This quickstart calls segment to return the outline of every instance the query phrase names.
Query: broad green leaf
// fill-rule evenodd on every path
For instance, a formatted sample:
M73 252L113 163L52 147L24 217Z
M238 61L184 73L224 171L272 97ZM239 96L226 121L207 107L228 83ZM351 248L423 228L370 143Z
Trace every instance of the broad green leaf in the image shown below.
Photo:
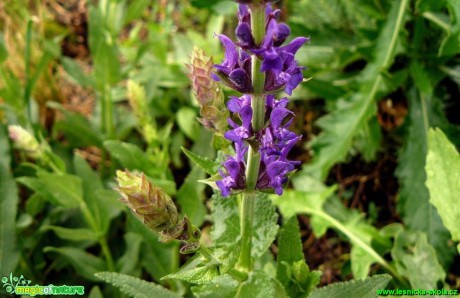
M158 240L158 236L156 235L139 221L135 216L129 213L128 217L127 232L138 234L143 241L141 248L142 252L139 257L139 261L146 270L158 281L164 276L171 273L177 269L179 261L178 258L178 246L176 242L166 243L162 243Z
M40 229L44 231L51 230L59 237L63 239L74 241L78 241L87 240L97 241L99 237L100 236L93 231L88 229L79 228L81 229L66 228L57 226L55 226L48 225L43 227Z
M183 214L187 215L194 225L199 226L201 225L206 214L206 210L204 203L205 196L204 191L205 185L196 182L204 178L204 174L202 170L196 166L192 166L192 171L187 176L183 184L178 191L177 195L177 199L180 205ZM198 155L209 158L214 154L211 146L212 134L207 131L202 127L201 130L197 130L198 134L198 138L191 150Z
M181 296L158 285L154 283L150 283L134 277L128 275L111 272L100 272L95 274L95 276L114 286L119 288L123 292L131 297L140 298L160 297L169 298L177 298L181 297Z
M443 284L446 275L442 267L438 262L435 249L429 244L425 233L419 231L415 232L404 231L400 231L395 238L394 246L391 251L393 259L395 262L398 272L409 279L412 288L417 289L434 289L438 288L439 283Z
M16 267L19 257L19 251L16 245L16 223L17 207L19 199L17 186L10 169L10 147L4 125L0 124L0 275L2 276L13 272Z
M233 196L225 198L218 194L214 194L212 202L212 211L211 215L213 220L213 227L211 233L212 238L215 245L227 244L234 243L239 239L240 233L240 220L238 204L237 200L237 196Z
M198 166L204 171L208 174L213 175L217 172L217 168L219 164L205 157L202 157L194 153L183 147L181 147L184 153L194 164Z
M198 286L192 287L192 291L195 296L199 298L212 298L216 297L223 298L234 298L238 289L239 282L229 275L225 274L218 276L208 283L203 284Z
M339 282L316 290L308 297L311 298L337 298L348 297L371 298L375 298L377 295L376 291L385 289L388 283L392 278L388 275L377 275L367 278L363 280L343 282Z
M113 190L105 189L99 176L94 172L86 161L78 155L75 155L74 160L74 166L76 174L82 179L83 195L85 204L87 207L95 223L95 228L100 232L105 233L109 227L111 219L118 215L122 209L124 209L123 205L118 201L119 195Z
M67 111L60 106L56 106L57 109L61 111L64 115L63 119L56 123L54 127L55 131L61 132L65 135L66 139L71 147L86 147L93 146L102 147L102 137L98 130L93 127L89 120L80 114ZM55 105L49 105L55 108Z
M450 232L454 241L460 241L460 206L458 201L460 196L460 156L454 146L447 138L441 130L437 129L430 129L428 133L428 153L426 163L426 169L427 179L426 184L430 193L430 203L436 207L444 225Z
M217 262L205 260L200 254L196 254L195 256L188 260L186 264L181 267L177 272L170 274L162 278L162 280L169 279L176 279L188 282L194 284L204 284L209 282L219 275L218 264Z
M399 153L398 162L398 166L396 172L400 185L400 190L398 200L398 209L405 225L408 229L426 232L428 238L428 242L436 249L439 261L445 266L449 263L452 256L448 244L450 237L449 233L443 225L436 209L429 201L429 193L425 184L426 178L425 167L425 163L427 152L427 131L430 126L435 125L445 126L446 121L442 115L441 107L437 105L435 97L423 96L413 89L408 93L409 103L409 116L410 120L408 130L408 134L403 147Z
M151 170L155 168L155 164L148 158L147 154L134 144L126 143L118 141L105 141L104 146L114 158L118 160L122 166L129 170L136 170L141 171L148 175L154 176Z
M61 58L61 63L64 69L71 78L77 83L81 86L86 87L93 87L94 83L91 77L85 74L82 69L77 63L75 60L65 57Z
M80 178L74 175L49 173L44 171L39 171L36 178L30 177L21 177L17 179L19 183L23 184L49 200L53 203L68 208L74 208L78 206L83 202L82 193L82 183Z
M129 232L124 235L126 245L126 249L124 254L118 260L116 264L117 272L126 274L130 274L135 268L139 262L139 256L141 245L143 238L138 234Z
M177 200L181 208L182 213L188 216L191 221L194 225L199 226L203 223L204 218L206 214L206 209L204 205L204 195L203 193L205 186L197 181L203 177L203 171L196 166L188 175L185 180L183 185L180 188L177 193Z
M259 298L274 297L285 298L289 297L281 285L277 281L272 279L267 273L260 271L254 271L249 274L248 280L247 280L241 284L235 297L242 298L250 297Z
M190 108L184 107L183 107L177 112L177 116L176 119L179 127L184 133L187 137L195 141L197 141L199 135L198 134L200 130L199 125L198 127L198 122L196 119L197 115L195 110Z
M135 20L141 17L142 15L146 10L151 2L149 1L151 0L140 0L136 1L130 2L124 18L124 23L127 24L130 22Z
M259 257L266 252L272 243L275 239L279 227L277 224L278 215L274 206L268 196L264 194L258 194L254 199L256 200L255 204L254 213L253 237L252 244L252 251L251 253L254 258L258 258Z
M93 275L96 273L105 270L105 262L101 259L80 249L72 247L45 247L43 252L50 253L57 253L62 256L66 260L73 266L78 274L90 280L97 281L99 280Z
M375 113L376 109L374 101L379 90L384 80L382 75L382 71L389 68L394 56L399 34L404 25L405 13L408 4L408 0L392 1L392 6L387 18L386 24L382 30L377 41L375 59L365 67L361 74L360 81L361 87L358 93L354 93L345 103L328 115L322 118L318 122L319 125L324 131L311 142L314 152L313 161L304 168L304 171L314 176L324 180L332 166L338 162L344 161L352 145L355 136Z

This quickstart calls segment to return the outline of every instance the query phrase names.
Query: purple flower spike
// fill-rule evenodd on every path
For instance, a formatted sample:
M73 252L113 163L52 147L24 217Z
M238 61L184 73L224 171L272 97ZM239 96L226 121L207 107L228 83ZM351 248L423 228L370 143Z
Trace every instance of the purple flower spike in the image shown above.
M288 176L299 166L300 162L288 160L288 154L301 137L288 129L294 118L294 113L287 109L288 99L284 98L277 100L273 94L284 90L287 94L291 95L293 91L303 80L302 71L304 67L299 66L295 56L299 50L310 39L303 37L298 37L283 46L291 32L288 24L278 22L281 14L279 9L274 10L267 0L234 0L240 3L238 13L238 25L235 30L237 43L222 34L218 36L225 49L225 57L222 63L215 65L215 73L218 79L231 88L245 94L240 97L231 96L227 103L228 110L234 114L233 120L229 117L228 122L231 127L223 136L234 143L236 156L227 156L219 171L222 179L216 182L223 196L230 196L234 191L245 190L246 184L244 156L251 144L253 150L260 152L260 162L259 171L255 188L259 190L273 191L279 195L283 194L283 187L288 181ZM252 125L254 111L251 105L254 89L252 79L252 73L253 59L260 59L260 69L255 70L265 74L264 91L265 95L264 127L255 132ZM251 10L254 6L247 6L255 3L260 4L265 3L265 34L260 43L256 44L251 27Z

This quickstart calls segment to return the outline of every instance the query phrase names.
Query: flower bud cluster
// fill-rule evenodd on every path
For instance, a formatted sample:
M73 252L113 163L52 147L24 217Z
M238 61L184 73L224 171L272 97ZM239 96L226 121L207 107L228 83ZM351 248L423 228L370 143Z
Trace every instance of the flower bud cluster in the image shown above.
M214 79L244 94L240 97L231 97L227 104L229 111L233 113L234 117L227 120L232 129L224 134L225 138L233 142L235 146L235 156L228 156L219 171L222 179L215 182L221 191L223 196L229 196L234 191L246 189L246 173L245 155L248 151L250 146L260 153L260 165L255 189L267 191L272 190L280 196L283 191L283 186L288 180L289 173L293 172L300 162L287 160L289 151L301 137L288 130L295 114L287 109L288 99L284 98L277 100L273 93L283 91L290 95L303 79L302 69L294 58L299 48L309 40L303 37L296 38L286 45L282 46L290 34L290 29L286 24L278 22L280 10L273 10L271 6L267 3L265 13L265 35L261 43L256 44L251 27L251 13L248 5L240 4L238 15L239 23L235 33L239 41L235 43L225 35L217 35L225 49L225 56L223 62L214 66L215 72ZM251 102L254 98L254 89L252 69L253 63L252 59L261 59L261 68L256 70L265 74L264 88L261 100L265 100L264 111L264 125L258 132L253 129L253 117L254 111ZM240 3L253 4L254 1L236 1Z
M16 125L9 125L8 128L9 137L13 142L15 148L25 153L28 158L39 161L45 158L45 148L37 140L32 134L20 126Z
M212 131L217 132L222 134L225 130L227 124L225 120L229 115L225 107L222 91L218 83L212 79L213 61L211 57L206 56L203 50L195 46L192 53L191 60L191 64L187 65L189 71L188 75L192 83L192 87L194 95L201 107L200 111L201 117L199 120L205 127Z

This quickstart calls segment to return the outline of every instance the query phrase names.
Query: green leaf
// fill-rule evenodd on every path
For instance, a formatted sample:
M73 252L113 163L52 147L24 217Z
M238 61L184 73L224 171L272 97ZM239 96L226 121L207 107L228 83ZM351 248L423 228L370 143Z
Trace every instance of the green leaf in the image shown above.
M16 245L16 224L17 206L19 201L18 194L18 190L10 169L10 147L4 125L0 124L0 275L2 276L13 272L16 267L19 257L19 251Z
M177 193L177 200L181 207L182 213L187 215L188 217L195 226L200 226L203 222L204 218L206 214L206 209L204 205L204 195L203 193L205 185L196 182L203 176L202 170L195 166L188 175L185 180L183 185L180 188Z
M278 239L278 255L277 262L278 262L276 275L277 279L284 287L290 297L307 297L313 288L320 282L321 272L317 271L311 272L310 271L304 257L302 244L300 240L300 232L296 216L293 216L287 220L280 231Z
M427 179L426 184L430 193L430 203L434 205L438 211L444 225L450 232L454 241L460 241L460 205L457 203L460 196L460 156L454 146L440 129L430 129L428 133L428 153L426 163L426 169Z
M173 242L169 243L163 243L158 240L158 236L156 235L144 225L133 215L129 212L128 219L127 229L129 233L134 233L139 236L143 241L141 248L142 253L140 255L140 262L147 271L158 281L164 276L171 273L176 270L177 270L179 261L178 258L178 244Z
M211 215L213 220L213 227L211 233L213 241L216 245L229 244L234 243L239 240L240 234L240 220L238 204L236 196L232 196L228 198L224 198L219 194L214 194L212 202L212 211Z
M124 18L124 23L127 24L132 21L137 19L142 16L142 15L146 10L150 3L151 3L150 0L138 0L136 1L130 2Z
M236 297L241 298L251 297L258 298L275 297L280 298L289 297L282 287L277 281L272 279L267 273L259 271L254 271L249 274L248 280L242 283L238 290Z
M429 244L425 233L418 231L414 232L406 231L401 231L395 236L394 246L391 252L397 268L398 272L409 279L411 286L415 289L434 289L438 288L438 282L443 283L446 275L442 267L438 262L435 249Z
M60 248L52 247L45 247L43 252L55 252L63 256L75 269L78 274L90 280L97 281L99 280L93 276L96 273L105 270L105 262L101 259L80 249L72 247L58 247Z
M356 135L376 112L374 101L379 90L383 82L382 72L390 67L392 61L394 56L399 34L404 25L404 18L406 9L408 4L408 0L393 1L385 24L378 38L376 48L376 55L375 60L368 64L361 74L360 81L361 86L358 93L354 93L345 103L328 115L318 120L318 124L324 131L313 140L311 144L314 151L313 161L304 168L304 171L314 176L324 180L330 169L334 164L345 160L348 152L353 144L353 139Z
M208 283L203 284L198 286L192 287L192 291L195 296L199 298L213 298L217 297L224 298L234 298L238 289L239 282L229 275L225 274L218 276Z
M217 172L217 166L218 168L219 164L205 157L202 157L190 151L183 147L181 147L181 148L184 153L192 162L198 166L208 174L213 175Z
M197 115L195 110L191 108L186 107L182 107L177 113L177 115L176 119L179 127L184 134L189 138L195 141L198 139L199 135L200 127L199 129L198 123L196 119Z
M162 280L167 279L176 279L188 282L194 284L204 284L209 282L219 275L218 265L217 262L209 261L205 259L200 254L196 254L195 256L188 260L186 264L181 267L177 272L170 274L162 278Z
M348 237L353 245L352 249L352 265L353 273L356 278L365 278L368 273L370 265L374 263L379 263L392 273L395 273L394 269L387 263L371 245L372 241L384 246L389 247L390 244L388 239L379 234L377 229L363 220L363 215L346 208L337 200L329 200L328 204L324 204L326 200L332 193L335 189L335 186L318 193L310 193L295 191L286 191L282 198L275 198L274 202L280 209L282 214L286 216L290 216L296 213L305 213L309 214L314 218L319 218L327 228L331 227L339 231ZM354 254L353 250L357 250Z
M140 298L160 297L169 298L177 298L181 297L181 296L158 285L154 283L150 283L131 276L126 275L117 273L109 272L99 272L94 275L112 285L119 288L123 292L131 297Z
M97 241L99 237L100 236L93 231L88 229L77 229L67 228L56 226L46 225L41 228L41 230L45 231L52 230L59 237L63 239L74 241L79 241L88 240Z
M155 168L155 164L148 158L147 154L134 144L126 143L118 141L105 141L104 146L114 158L118 160L122 166L129 170L136 170L141 171L148 175L154 176L151 171Z
M410 121L408 129L408 134L404 145L399 153L398 162L398 167L396 172L400 185L400 190L398 200L398 208L405 225L408 229L422 231L426 232L429 242L437 251L440 262L445 266L449 264L452 254L448 244L450 237L449 233L443 225L436 209L429 201L429 192L425 185L426 177L425 169L427 150L427 131L430 126L435 125L446 127L446 122L443 115L442 108L436 104L436 99L433 97L420 95L414 88L408 93L409 103L409 113Z
M80 178L74 175L50 173L43 171L37 172L37 178L29 177L21 177L17 179L17 181L38 193L43 197L49 199L52 203L68 208L74 208L78 206L83 202L82 193L82 183Z
M315 290L308 298L334 298L351 297L370 298L374 298L377 296L376 291L385 289L386 286L391 279L389 275L383 274L385 275L376 275L369 277L364 280L352 281L335 283L331 285Z
M61 58L61 63L64 69L71 78L77 83L81 86L86 87L93 87L94 83L90 76L86 75L83 71L81 67L77 64L75 60L65 57Z
M124 235L126 245L126 249L124 254L117 260L116 267L118 268L117 272L126 274L130 274L135 268L138 265L140 248L141 248L142 238L139 234L129 232Z
M119 214L125 207L118 201L119 194L112 190L105 189L99 175L91 169L90 165L79 155L75 155L73 161L76 174L82 179L83 195L84 201L94 220L96 225L97 231L103 234L107 232L111 220Z
M253 231L252 250L251 254L255 259L263 255L270 246L275 239L279 227L277 224L278 214L276 213L276 209L266 194L259 194L255 197L254 220Z
M73 113L61 108L57 108L66 116L54 126L54 130L62 132L66 137L66 139L71 147L86 147L93 146L102 147L102 137L98 131L92 125L87 118L82 115L77 113Z

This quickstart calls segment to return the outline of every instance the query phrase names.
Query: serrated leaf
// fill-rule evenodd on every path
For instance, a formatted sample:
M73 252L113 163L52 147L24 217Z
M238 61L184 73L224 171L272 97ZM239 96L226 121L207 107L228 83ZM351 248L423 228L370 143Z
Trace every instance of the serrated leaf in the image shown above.
M45 247L43 252L55 252L63 256L75 269L78 274L90 280L97 281L98 279L93 275L96 273L105 270L105 262L101 259L80 249L72 247L58 247L60 248L52 247Z
M352 281L335 283L331 285L315 290L308 298L334 298L351 297L370 298L374 298L377 296L376 291L385 289L388 283L391 279L391 276L383 274L385 275L377 275L369 277L364 280Z
M79 228L81 229L66 228L57 226L53 226L47 225L49 226L44 226L40 229L44 231L51 230L59 237L63 239L74 241L79 241L88 240L97 241L99 237L100 236L93 231L88 229Z
M377 93L383 82L382 71L389 68L393 59L395 53L395 49L400 31L404 26L404 18L406 9L408 0L392 1L392 6L387 18L386 22L377 41L375 60L367 65L361 75L361 87L358 93L354 93L341 107L336 109L331 113L318 121L319 125L324 131L311 142L314 153L312 162L302 170L324 180L330 169L334 164L345 160L348 152L352 146L352 142L355 136L369 119L375 114L376 108L374 103Z
M10 148L7 135L3 124L0 124L0 275L2 276L14 271L16 267L19 257L19 251L16 246L16 223L17 207L19 199L16 183L11 173L10 166Z
M398 209L406 227L413 230L423 231L427 233L428 241L437 251L440 262L445 266L449 264L452 254L448 247L448 242L450 238L449 233L443 225L436 209L429 201L429 192L425 185L426 177L425 169L427 150L427 129L433 125L438 125L442 127L446 127L446 121L440 107L436 105L436 101L434 97L421 96L414 88L408 93L409 103L409 113L410 121L405 144L399 153L398 162L398 166L396 172L400 185L400 190L398 200Z
M254 258L258 258L265 253L275 239L279 227L277 224L278 215L277 215L275 207L270 200L267 195L258 193L255 199L253 230L252 251L251 253Z
M236 196L232 196L227 198L222 197L220 194L214 194L212 202L212 211L213 227L211 233L212 238L215 244L218 245L235 243L239 239L240 235L240 215L239 217L237 198Z
M183 147L181 147L181 148L184 153L192 162L198 166L208 174L213 175L217 172L217 168L219 164L213 161L208 158L200 156L194 153Z
M204 284L209 282L219 275L218 263L204 259L199 253L193 257L184 265L176 272L168 275L162 278L162 280L167 279L176 279L188 282L194 284Z
M428 151L426 163L426 169L427 179L426 184L430 193L430 203L436 207L444 225L450 232L454 241L460 241L460 205L457 203L460 196L460 156L454 146L440 129L430 129L428 133Z
M95 274L95 276L114 286L119 288L123 292L131 297L140 298L160 297L169 298L177 298L181 297L181 296L158 285L154 283L150 283L134 277L123 274L116 273L110 272L100 272Z
M192 287L192 291L195 296L199 298L212 298L216 297L223 298L234 298L238 289L239 282L229 275L227 274L215 277L211 282L198 286Z
M438 282L443 283L446 275L442 267L438 262L435 249L429 244L425 233L419 231L415 232L401 231L395 236L394 246L391 252L397 268L398 272L409 279L412 288L429 289L436 289L438 286Z
M303 249L302 244L300 238L300 232L297 218L296 216L292 216L285 222L280 230L278 238L278 255L277 260L279 264L284 261L288 263L293 263L300 260L304 260Z
M290 297L307 297L311 290L319 283L321 274L320 272L310 272L308 266L305 261L302 244L300 238L300 232L296 215L292 217L285 222L280 231L278 239L278 246L277 269L276 275L277 279L284 287Z

